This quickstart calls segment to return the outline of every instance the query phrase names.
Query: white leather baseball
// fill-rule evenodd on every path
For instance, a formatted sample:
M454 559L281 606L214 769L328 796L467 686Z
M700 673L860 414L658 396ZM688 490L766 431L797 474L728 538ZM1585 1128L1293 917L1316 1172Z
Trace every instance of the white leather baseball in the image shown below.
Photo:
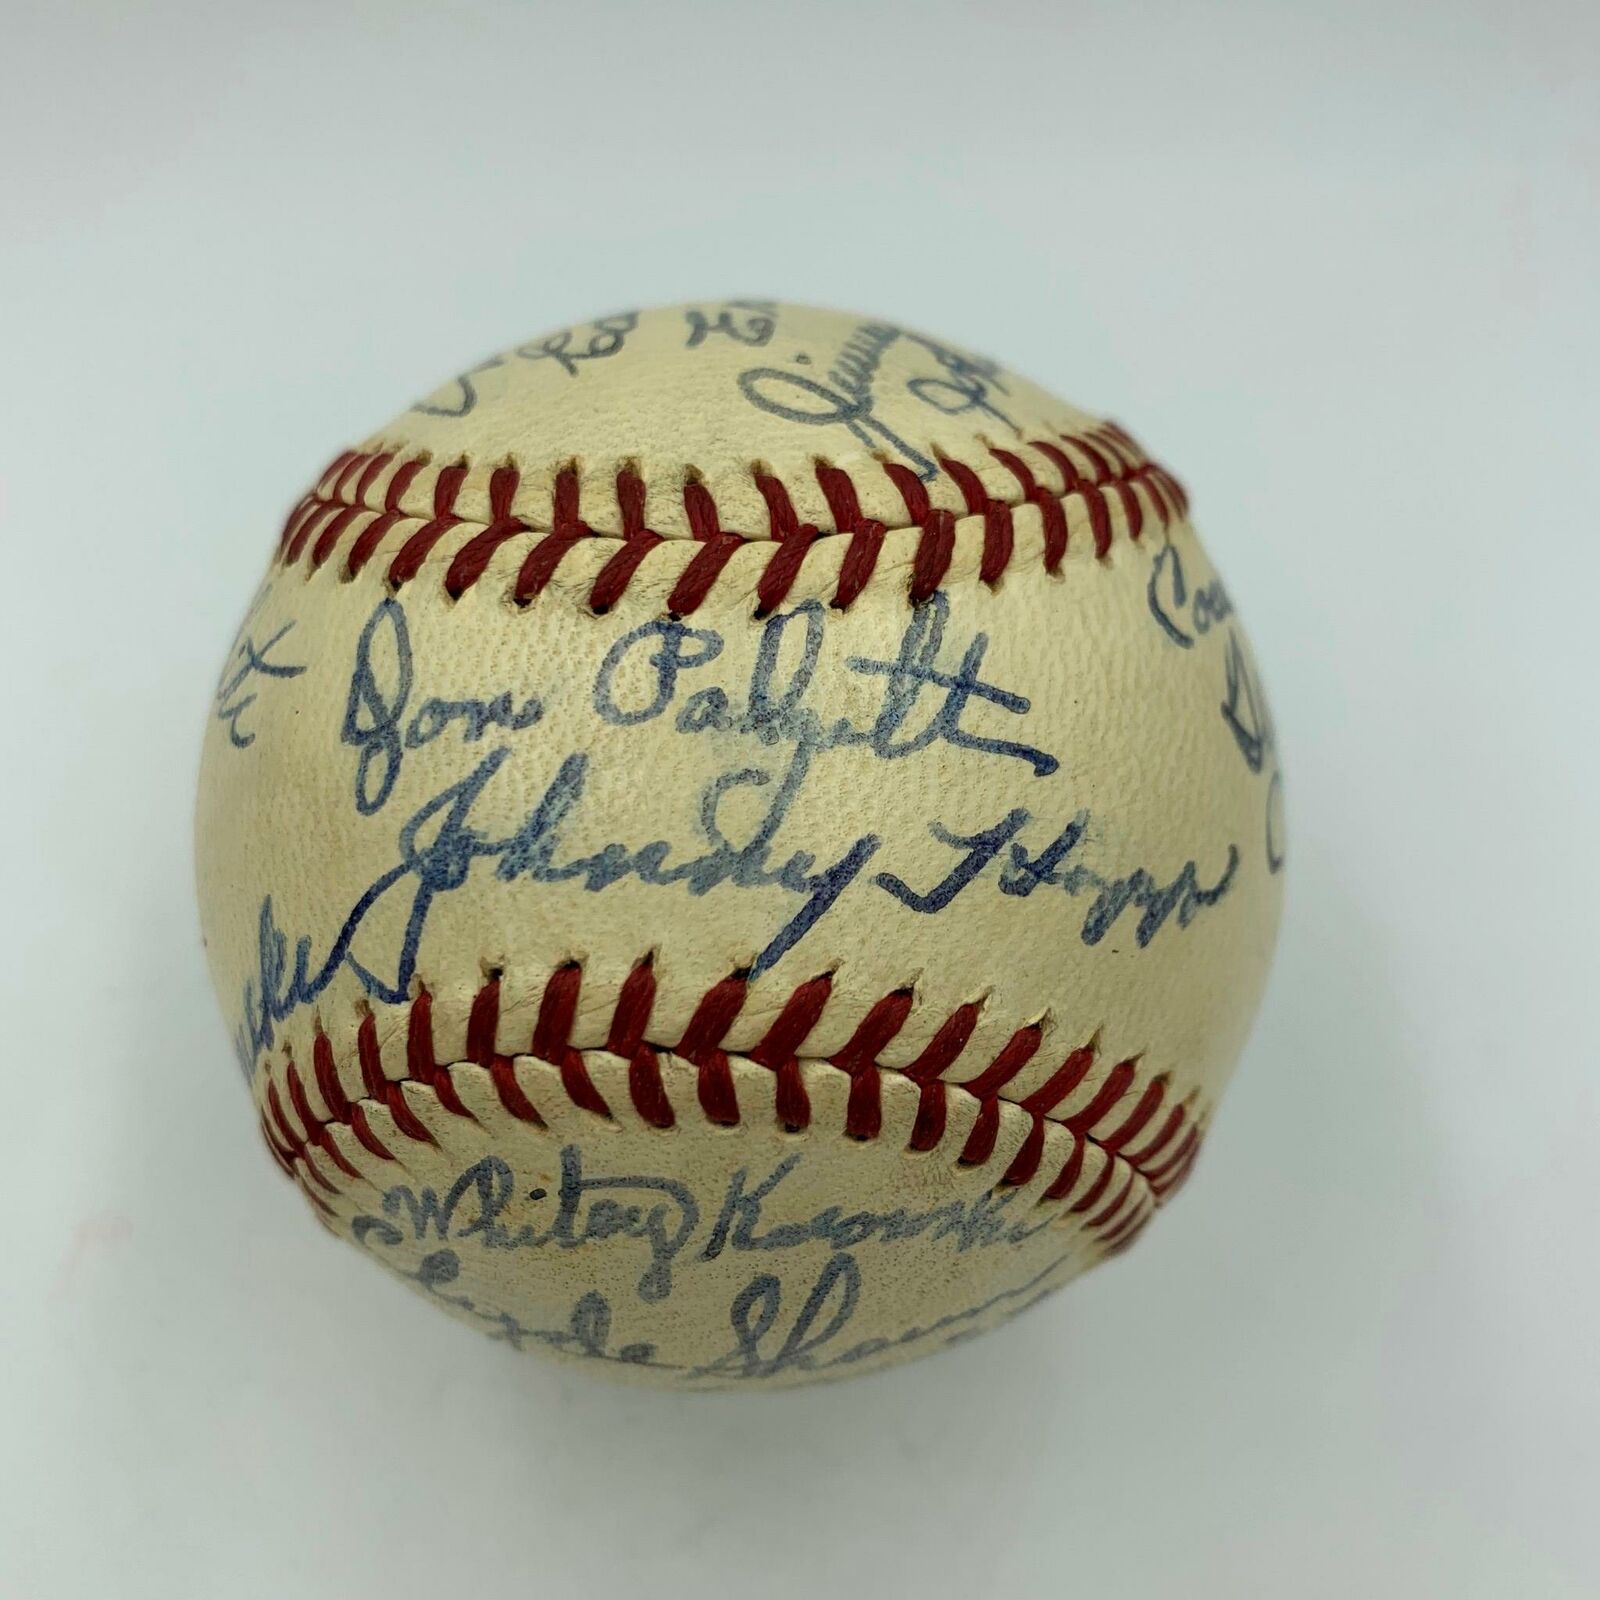
M453 380L334 465L295 510L223 671L204 753L198 813L199 893L212 972L272 1151L326 1224L446 1309L499 1338L617 1375L697 1387L838 1377L934 1350L1009 1316L1132 1239L1186 1173L1257 1005L1276 928L1282 847L1276 748L1249 649L1173 482L1129 438L992 363L897 326L805 307L744 300L619 314L516 347Z

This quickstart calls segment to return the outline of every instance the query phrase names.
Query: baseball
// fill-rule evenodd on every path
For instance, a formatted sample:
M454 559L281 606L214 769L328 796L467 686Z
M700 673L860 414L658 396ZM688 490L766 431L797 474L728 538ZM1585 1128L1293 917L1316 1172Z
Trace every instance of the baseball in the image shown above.
M1004 1321L1135 1239L1189 1173L1259 1000L1276 931L1284 850L1278 753L1256 666L1231 602L1189 522L1184 490L1123 428L1073 408L998 363L892 323L772 301L738 299L605 316L514 346L453 378L329 468L293 510L224 665L208 723L197 812L198 885L210 967L269 1150L323 1224L435 1305L506 1344L617 1377L691 1388L792 1384L856 1374L936 1351Z

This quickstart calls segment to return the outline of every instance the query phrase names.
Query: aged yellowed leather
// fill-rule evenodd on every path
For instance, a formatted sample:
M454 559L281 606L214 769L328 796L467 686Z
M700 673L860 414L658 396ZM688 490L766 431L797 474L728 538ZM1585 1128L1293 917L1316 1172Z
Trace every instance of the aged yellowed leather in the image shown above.
M1249 647L1172 481L1129 438L997 365L898 326L797 305L719 301L601 318L519 345L449 381L331 468L295 510L225 665L206 742L198 811L198 876L208 958L269 1145L326 1225L474 1327L598 1372L699 1388L838 1377L937 1349L1013 1314L1134 1237L1188 1169L1256 1008L1276 928L1283 843L1277 748Z

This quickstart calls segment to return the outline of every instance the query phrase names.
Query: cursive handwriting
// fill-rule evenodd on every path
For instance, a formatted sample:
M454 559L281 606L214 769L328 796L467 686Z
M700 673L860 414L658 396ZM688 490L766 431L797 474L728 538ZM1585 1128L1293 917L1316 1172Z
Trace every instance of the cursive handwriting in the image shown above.
M1151 614L1170 642L1184 649L1192 648L1196 640L1233 615L1234 607L1219 578L1191 588L1176 546L1165 544L1156 554L1147 583L1147 604Z
M380 1256L389 1269L448 1307L466 1313L492 1337L521 1352L533 1347L576 1358L672 1373L687 1381L760 1382L791 1372L811 1374L852 1367L864 1361L933 1340L942 1348L970 1339L987 1317L1014 1317L1046 1297L1068 1257L1058 1257L1018 1285L923 1323L843 1345L838 1341L860 1309L863 1279L860 1263L848 1252L833 1253L810 1285L792 1320L785 1324L784 1283L773 1273L760 1273L734 1294L727 1310L733 1345L710 1361L694 1366L663 1360L654 1342L613 1340L617 1318L608 1299L597 1290L586 1291L574 1302L565 1327L530 1327L513 1314L456 1292L462 1274L459 1252L446 1248L428 1253L413 1271ZM390 1245L398 1241L377 1227L357 1231L359 1243Z
M321 996L343 968L349 970L369 996L394 1005L406 1000L415 974L419 947L433 901L464 886L476 861L490 861L500 882L565 883L598 893L630 878L654 886L680 885L698 897L723 884L740 889L780 888L802 901L749 966L758 976L798 943L861 875L884 841L875 833L861 834L833 861L819 868L810 850L775 858L772 837L785 813L772 811L744 845L727 838L718 819L722 800L740 787L768 785L769 773L741 768L713 778L701 796L699 823L706 849L674 861L672 843L660 838L636 847L616 840L587 855L564 856L562 830L582 805L590 758L572 752L519 826L505 836L485 835L475 823L475 808L511 750L503 745L489 753L473 771L425 803L398 831L399 859L357 896L325 955L317 961L308 935L291 942L276 921L270 894L259 910L255 974L242 985L237 1051L246 1069L275 1040L277 1026ZM1024 897L1048 885L1074 896L1094 895L1078 931L1082 943L1097 945L1130 907L1139 911L1134 938L1142 949L1170 919L1183 929L1229 891L1239 862L1233 845L1215 882L1203 885L1192 859L1167 883L1141 868L1122 876L1104 875L1068 859L1088 832L1088 814L1081 813L1036 855L1016 840L1032 813L1016 807L992 827L966 836L930 822L929 834L960 857L937 883L920 890L895 874L880 871L869 882L914 912L936 915L974 884L1005 849L999 892ZM370 915L392 893L402 894L399 940L379 956L358 956L355 943Z
M404 752L425 746L455 728L465 744L479 742L491 728L507 732L521 731L540 722L544 711L539 697L530 695L517 704L508 690L489 698L427 699L408 717L414 674L412 649L405 613L398 601L388 597L375 608L359 637L341 725L341 741L357 751L353 793L357 810L367 816L383 808L400 775Z
M1270 873L1280 873L1285 860L1285 830L1282 771L1278 764L1276 734L1264 689L1246 653L1237 629L1229 629L1225 662L1225 686L1220 711L1246 765L1254 775L1270 769L1265 806L1265 856Z
M375 1233L382 1243L473 1240L488 1250L573 1249L620 1237L645 1242L650 1262L637 1284L639 1297L648 1303L664 1299L672 1290L672 1264L698 1225L700 1211L686 1184L660 1176L584 1176L580 1147L568 1144L560 1154L561 1173L555 1215L547 1227L508 1227L504 1219L518 1191L511 1168L499 1157L487 1157L464 1170L442 1197L428 1186L418 1193L405 1184L389 1188L382 1202L384 1217L361 1216L352 1225L359 1243ZM527 1199L541 1202L548 1193L540 1186L528 1191Z
M618 1239L642 1244L646 1262L635 1289L646 1304L669 1297L680 1258L706 1264L730 1252L783 1252L819 1243L833 1250L858 1250L869 1244L896 1246L918 1238L931 1243L949 1242L955 1254L1019 1244L1054 1220L1050 1211L1037 1219L1017 1213L1015 1189L993 1191L969 1200L946 1201L926 1209L846 1212L832 1205L800 1220L771 1223L766 1210L800 1163L799 1153L786 1157L760 1180L743 1167L731 1175L702 1248L686 1257L703 1212L688 1184L658 1174L589 1174L579 1145L568 1144L559 1152L560 1180L553 1197L542 1185L522 1192L511 1167L498 1156L487 1156L463 1170L445 1192L398 1183L385 1192L380 1215L359 1215L351 1226L359 1243L471 1243L487 1251L573 1250ZM543 1222L512 1225L508 1218L521 1199L536 1204L553 1198L555 1213Z
M733 342L753 347L761 347L769 343L777 327L777 303L769 300L730 300L721 303L715 317L698 307L685 308L684 314L688 330L685 349L697 348L713 333L725 336Z
M578 376L579 364L612 356L622 349L627 336L637 328L640 313L631 311L598 318L591 323L589 336L574 348L578 328L564 329L506 352L494 354L456 377L434 395L410 407L417 413L454 419L467 416L476 408L481 397L475 378L479 374L505 366L514 357L528 362L552 360L571 376Z
M455 377L440 391L438 400L430 397L413 405L410 409L420 414L450 418L461 418L471 413L476 407L480 397L475 379L478 374L498 368L506 364L505 354L494 354Z
M1276 746L1269 708L1257 677L1245 653L1237 630L1229 629L1225 661L1225 694L1220 708L1222 717L1236 743L1248 769L1256 775L1263 770Z
M1020 1243L1053 1220L1048 1214L1039 1222L1016 1220L1010 1214L1017 1190L991 1191L971 1201L953 1200L919 1211L905 1210L843 1212L833 1205L799 1221L769 1224L764 1213L769 1200L800 1163L798 1153L785 1158L765 1179L753 1184L744 1168L731 1177L720 1208L698 1260L712 1261L727 1251L787 1251L810 1243L823 1243L836 1250L855 1250L870 1242L891 1245L918 1238L954 1242L955 1253Z
M855 675L881 681L881 697L871 723L861 727L842 717L827 723L808 702L825 638L826 611L815 599L766 619L748 686L739 700L717 685L678 696L686 679L718 659L724 649L721 634L670 619L650 620L620 637L606 653L592 694L596 714L612 726L637 726L675 710L674 727L679 734L750 734L767 746L789 745L792 763L776 793L787 796L798 789L817 756L840 748L865 748L881 760L897 760L939 744L1022 761L1038 776L1049 776L1060 767L1056 756L1024 743L976 734L962 723L970 707L989 705L1021 718L1032 709L1029 698L982 679L982 665L990 642L984 632L975 633L955 665L941 665L949 613L948 598L939 590L911 613L892 661L850 656L844 666ZM644 692L628 696L618 685L631 672L644 680Z
M717 817L720 801L740 785L765 785L768 775L746 768L713 779L701 799L700 830L709 848L675 862L664 838L635 847L615 841L590 854L563 858L561 830L585 795L588 756L573 752L518 828L504 837L485 836L473 824L474 807L510 751L502 746L423 806L399 830L399 859L358 896L320 961L307 934L291 940L277 923L270 893L259 906L255 973L242 984L236 1049L245 1071L276 1039L278 1025L318 999L346 968L369 996L388 1004L404 1003L415 977L420 943L434 900L462 888L477 860L491 861L501 882L575 883L593 893L630 878L653 886L680 885L696 896L724 884L741 889L776 887L802 900L747 969L758 976L796 945L856 881L884 841L875 832L860 835L831 863L817 868L813 852L799 850L775 861L769 836L760 831L742 846L724 836ZM982 877L1004 848L1008 855L998 875L999 892L1024 897L1047 885L1072 896L1093 895L1078 934L1085 945L1099 944L1126 910L1136 909L1135 942L1143 949L1169 920L1184 928L1231 889L1239 858L1233 845L1215 882L1203 884L1191 859L1166 883L1142 868L1121 876L1108 876L1066 859L1088 831L1083 812L1036 855L1015 840L1031 813L1016 807L993 827L963 836L932 822L929 834L959 853L959 859L940 880L923 890L886 871L868 881L913 912L936 915ZM403 895L398 938L385 952L358 955L355 944L374 908L393 892Z
M690 1254L702 1216L711 1216L684 1181L659 1174L608 1174L586 1170L581 1147L569 1143L559 1152L560 1180L553 1196L541 1184L525 1190L506 1160L491 1154L464 1169L444 1193L397 1183L384 1193L380 1213L357 1214L350 1225L354 1240L429 1294L477 1319L495 1336L521 1349L534 1345L576 1357L655 1367L695 1379L754 1380L848 1366L902 1346L935 1338L954 1343L996 1308L1018 1310L1038 1299L1066 1258L1058 1257L1021 1285L921 1325L847 1345L839 1341L861 1305L865 1248L898 1248L913 1240L948 1244L954 1253L1018 1246L1058 1220L1052 1207L1019 1207L1016 1190L1000 1190L917 1209L843 1211L836 1204L806 1216L771 1219L803 1157L791 1153L758 1180L744 1167L732 1174L702 1246ZM565 1326L539 1329L461 1293L462 1253L613 1247L618 1241L642 1245L646 1263L635 1290L642 1305L658 1305L674 1293L674 1270L690 1270L731 1253L785 1254L820 1245L828 1257L800 1299L786 1300L784 1279L769 1269L757 1274L732 1296L727 1312L733 1342L725 1351L695 1368L663 1363L653 1343L614 1341L615 1311L607 1297L591 1289L576 1300ZM389 1252L420 1245L428 1252L408 1271ZM552 1200L554 1206L536 1221L514 1220Z
M867 716L825 720L809 702L824 637L825 611L813 600L766 619L748 681L735 691L702 680L724 649L721 634L668 618L642 623L611 645L590 689L592 707L603 724L626 729L669 717L676 736L714 740L720 753L735 735L779 752L775 768L736 764L711 776L696 798L689 841L611 839L588 851L573 850L571 839L586 832L592 755L582 748L565 754L507 832L485 825L522 788L523 776L496 782L514 747L493 744L472 769L425 800L397 827L395 860L357 895L325 950L279 927L270 892L259 905L254 971L242 987L236 1046L247 1067L293 1013L316 1002L341 972L348 972L372 998L395 1004L407 999L432 905L463 887L480 865L503 884L571 885L596 894L628 881L704 896L716 889L775 890L791 902L747 969L759 976L795 947L858 881L918 915L937 915L982 881L1011 898L1052 890L1085 903L1077 934L1085 945L1099 944L1127 914L1141 949L1169 924L1183 929L1230 890L1239 858L1233 845L1210 877L1192 857L1167 878L1141 866L1125 873L1104 873L1088 861L1094 821L1084 809L1029 841L1036 813L1021 805L968 832L928 819L925 835L948 856L921 879L870 867L883 848L903 842L873 830L846 837L829 856L779 843L818 762L846 747L889 762L944 746L1023 767L1038 778L1060 769L1055 754L974 727L980 711L1024 717L1030 700L984 677L986 635L947 647L948 600L938 592L909 613L896 649L885 658L849 656L843 668L874 687ZM382 811L394 791L407 751L454 731L465 745L534 725L542 716L538 698L430 699L412 710L414 667L403 607L390 598L377 605L357 642L340 733L357 754L353 795L364 816ZM760 814L734 831L727 818L742 797L756 801Z
M993 826L970 835L957 835L938 823L930 824L929 835L963 855L940 881L921 893L888 873L879 873L874 881L913 910L931 914L942 910L1005 850L1005 866L998 872L997 886L1003 894L1024 898L1045 886L1060 887L1069 897L1094 896L1078 930L1081 941L1090 947L1100 943L1129 908L1140 912L1133 931L1137 945L1144 949L1169 920L1186 929L1200 912L1217 904L1231 888L1239 863L1239 851L1231 844L1217 879L1209 885L1200 882L1197 864L1191 857L1171 880L1164 883L1142 867L1122 876L1108 876L1070 858L1088 833L1090 814L1081 810L1052 841L1035 855L1014 840L1032 817L1025 808L1015 808Z
M1239 629L1230 622L1236 612L1219 578L1204 584L1190 585L1178 550L1169 543L1160 548L1153 561L1146 591L1148 610L1170 643L1184 649L1193 649L1197 641L1226 625L1223 696L1219 712L1249 771L1256 775L1269 772L1265 810L1265 856L1270 873L1279 873L1284 863L1283 781L1276 757L1276 738L1264 690L1246 652Z
M783 1326L783 1284L774 1274L759 1275L735 1296L728 1311L735 1342L725 1354L688 1372L687 1377L745 1381L770 1379L787 1371L813 1373L848 1367L891 1351L937 1339L942 1346L957 1343L979 1331L977 1324L996 1310L1012 1317L1040 1301L1054 1286L1049 1283L1066 1258L1056 1259L1021 1284L920 1325L913 1324L892 1335L871 1338L838 1348L837 1340L857 1314L863 1280L859 1264L850 1253L833 1255L815 1278L791 1324Z
M863 322L852 328L822 380L784 367L754 367L739 374L739 387L747 401L758 409L792 423L819 427L842 426L866 449L876 452L886 447L902 457L923 480L930 480L941 471L938 462L909 441L879 415L877 386L884 357L890 348L903 341L931 356L937 372L917 374L905 380L905 391L915 399L948 416L978 409L1016 431L1011 419L995 405L994 395L1006 393L999 367L994 362L968 356L932 340L885 323Z
M526 361L553 360L570 376L578 376L580 364L613 356L623 348L628 335L638 328L639 312L629 311L596 318L588 326L590 334L575 347L579 329L569 328L516 348L515 354Z
M954 416L977 410L987 415L1018 432L1013 420L994 403L994 396L1008 393L999 364L987 358L969 356L922 335L908 332L902 336L928 353L941 370L939 374L915 376L907 380L907 390L922 402L947 415Z
M235 748L247 748L255 742L256 733L244 726L246 714L257 701L259 690L253 686L258 679L293 679L306 671L305 664L293 664L273 659L272 653L296 625L289 620L259 646L248 633L242 634L231 656L215 695L215 716L227 729L230 742Z
M530 1329L508 1312L481 1304L469 1296L452 1292L462 1275L459 1253L446 1248L428 1253L411 1272L387 1259L383 1263L401 1278L412 1283L446 1307L463 1312L477 1321L491 1338L523 1352L531 1345L580 1358L669 1371L682 1370L657 1360L655 1346L645 1341L616 1346L612 1344L612 1312L609 1302L599 1292L586 1292L575 1302L565 1329ZM361 1244L376 1236L380 1243L391 1242L372 1228L356 1235Z

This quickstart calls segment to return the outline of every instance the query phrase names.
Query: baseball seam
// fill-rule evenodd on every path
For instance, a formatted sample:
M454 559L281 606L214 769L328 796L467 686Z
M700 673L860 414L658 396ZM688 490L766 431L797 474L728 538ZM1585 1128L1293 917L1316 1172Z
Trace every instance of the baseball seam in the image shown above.
M968 1127L956 1160L964 1166L982 1165L993 1157L1004 1123L1024 1132L996 1186L1023 1187L1055 1167L1038 1201L1061 1202L1108 1251L1126 1246L1188 1174L1198 1151L1202 1131L1192 1103L1171 1103L1164 1074L1140 1082L1137 1060L1120 1061L1069 1115L1061 1108L1089 1083L1098 1052L1095 1039L1077 1048L1031 1093L1018 1101L1002 1093L1040 1050L1041 1024L1019 1028L975 1078L949 1083L942 1076L964 1052L981 1008L973 1001L955 1009L908 1066L884 1067L876 1057L902 1029L914 1003L910 991L894 991L869 1008L842 1049L823 1059L799 1053L830 1000L831 979L824 975L797 986L759 1042L739 1057L772 1073L774 1115L785 1129L800 1133L814 1124L804 1068L826 1067L849 1080L842 1135L861 1142L883 1133L882 1088L888 1078L915 1086L919 1102L906 1148L924 1154L945 1144L958 1106ZM308 1076L291 1056L268 1062L259 1103L262 1133L274 1158L326 1216L332 1209L317 1191L340 1192L328 1169L360 1179L349 1138L380 1162L397 1160L391 1141L438 1143L413 1098L424 1094L439 1113L478 1120L461 1095L461 1074L487 1075L500 1110L519 1122L546 1125L530 1093L529 1060L556 1068L542 1080L580 1111L615 1120L589 1069L602 1058L626 1064L628 1097L640 1121L663 1132L679 1121L662 1073L694 1073L694 1102L707 1124L731 1128L744 1120L725 1037L744 1006L749 980L736 974L708 988L675 1046L648 1040L656 977L648 959L634 966L618 994L604 1050L582 1050L569 1043L583 981L576 964L557 968L544 988L527 1053L515 1057L499 1051L500 979L492 975L473 997L463 1062L441 1063L435 1047L432 996L421 988L407 1010L403 1076L386 1073L374 1015L366 1013L355 1038L361 1093L348 1093L330 1039L317 1026Z
M466 460L436 466L428 455L381 451L342 453L289 514L279 544L279 561L317 571L343 549L342 577L352 579L394 544L384 577L393 590L413 581L447 535L458 544L443 572L443 589L454 600L478 583L503 545L532 537L510 591L514 603L527 606L550 584L566 556L595 539L615 547L593 578L587 604L602 614L617 602L655 554L675 545L694 549L666 597L669 612L686 616L704 604L737 554L769 546L755 590L760 614L776 609L794 587L809 553L822 542L846 540L829 604L847 609L873 579L888 535L917 532L908 597L918 604L942 584L954 554L957 511L935 505L927 485L902 463L878 461L904 506L906 522L890 524L863 514L860 485L845 469L819 461L813 471L834 523L831 529L802 521L789 486L758 463L750 469L769 516L765 536L726 529L711 491L692 468L685 470L680 490L689 539L668 537L646 525L647 486L634 465L620 466L613 479L621 535L597 532L581 515L581 475L573 463L553 475L548 526L540 527L515 509L525 478L509 461L490 470L486 520L462 514L457 505L474 466ZM973 466L939 455L939 470L958 493L966 516L983 520L979 581L996 585L1016 557L1014 511L1027 504L1038 512L1044 571L1057 574L1066 555L1074 521L1087 525L1097 558L1106 558L1117 526L1134 541L1153 520L1164 530L1187 513L1182 486L1111 422L1082 433L1025 441L1039 467L1014 450L984 445L1015 485L1012 492L996 496ZM1040 471L1054 472L1056 485L1041 483Z

